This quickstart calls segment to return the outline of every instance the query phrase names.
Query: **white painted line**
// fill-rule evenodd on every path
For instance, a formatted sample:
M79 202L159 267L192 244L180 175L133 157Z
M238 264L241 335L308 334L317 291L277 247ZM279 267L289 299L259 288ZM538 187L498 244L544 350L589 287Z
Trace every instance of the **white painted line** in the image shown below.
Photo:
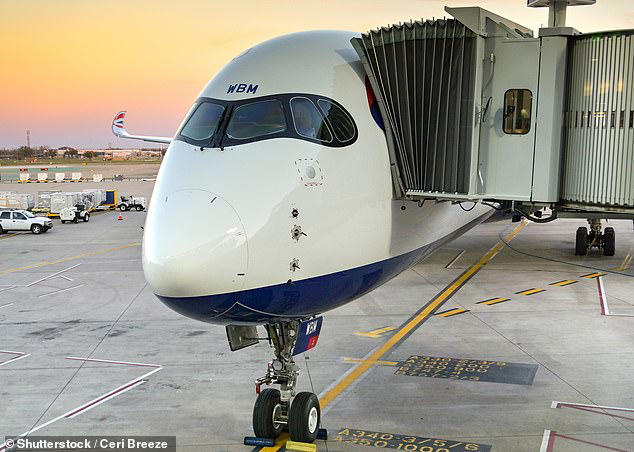
M161 365L156 364L142 363L134 362L120 361L100 359L85 358L69 356L65 359L92 362L106 363L117 364L146 367L161 367Z
M96 398L46 422L27 431L17 437L24 437L53 423L65 418L73 418L117 396L122 394L147 381L146 378L162 369L161 365L148 365L158 367L145 374L126 383ZM101 360L82 358L70 357L66 359L72 359L88 361L105 362L112 362L108 360ZM0 445L0 452L4 452L7 448L6 442ZM111 361L117 363L135 365L139 365L136 363L129 363L121 361Z
M0 362L0 367L16 361L27 357L31 355L23 352L12 351L0 350L0 353L17 355L19 355L15 357L5 361Z
M540 449L540 452L547 452L548 450L548 445L550 440L551 430L544 430L544 432Z
M13 305L15 303L7 303L9 304L0 305L0 309L6 307Z
M601 314L604 315L610 315L609 309L602 279L602 277L600 276L596 278L597 282L600 303L601 309Z
M74 280L70 278L63 275L60 275L59 277L71 282Z
M45 280L55 277L65 272L75 268L82 264L80 263L77 264L63 270L57 272L26 285L25 287L29 287L34 285Z
M589 404L583 404L571 402L553 401L550 408L561 408L561 406L571 406L583 408L592 408L610 410L630 412L634 412L634 408L629 408L609 406L605 406Z
M67 288L61 289L51 292L39 295L38 298L55 294L71 290L84 286L84 284L81 284Z
M465 254L466 250L467 249L462 249L445 267L446 269L450 269L455 262Z
M634 317L634 315L624 314L618 314L610 312L604 286L603 281L601 276L596 278L598 287L599 297L601 309L601 315L610 316Z
M95 399L67 413L64 417L69 418L73 418L111 399L128 391L141 384L146 382L145 378L157 372L163 368L159 367L149 372L138 378L134 379Z
M0 289L0 292L4 292L5 291L10 290L17 287L16 285L14 285Z

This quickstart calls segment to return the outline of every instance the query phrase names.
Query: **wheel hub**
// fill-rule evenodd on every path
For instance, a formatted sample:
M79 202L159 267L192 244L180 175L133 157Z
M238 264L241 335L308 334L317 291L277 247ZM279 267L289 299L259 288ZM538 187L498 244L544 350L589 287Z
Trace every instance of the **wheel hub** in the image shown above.
M312 407L309 413L308 420L308 428L310 432L310 433L314 433L317 427L318 423L318 412L316 407Z
M281 421L282 417L282 406L281 404L277 404L273 410L272 417L272 422L275 429L280 429L281 425L287 423Z

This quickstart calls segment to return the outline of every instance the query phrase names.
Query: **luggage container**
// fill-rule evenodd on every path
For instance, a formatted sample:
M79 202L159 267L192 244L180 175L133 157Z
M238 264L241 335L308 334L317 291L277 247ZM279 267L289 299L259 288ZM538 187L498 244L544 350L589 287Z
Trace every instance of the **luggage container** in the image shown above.
M50 213L58 216L62 209L66 207L72 207L79 203L79 201L77 193L55 193L51 195L51 202Z

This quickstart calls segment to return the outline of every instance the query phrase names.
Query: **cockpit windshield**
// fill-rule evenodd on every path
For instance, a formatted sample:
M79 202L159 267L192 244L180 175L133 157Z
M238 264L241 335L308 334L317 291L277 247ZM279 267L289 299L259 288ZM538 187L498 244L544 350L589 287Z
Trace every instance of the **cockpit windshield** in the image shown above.
M195 109L180 132L180 135L199 141L210 139L216 131L222 117L225 106L210 102L202 102Z
M276 99L267 100L240 105L234 109L226 131L228 137L239 140L244 140L286 131L286 122L282 105L280 101Z
M331 99L310 94L281 94L250 99L231 101L207 98L200 98L193 108L176 138L201 147L223 147L240 145L251 142L277 138L292 138L315 143L330 147L343 147L351 144L357 139L357 129L352 117L343 106Z

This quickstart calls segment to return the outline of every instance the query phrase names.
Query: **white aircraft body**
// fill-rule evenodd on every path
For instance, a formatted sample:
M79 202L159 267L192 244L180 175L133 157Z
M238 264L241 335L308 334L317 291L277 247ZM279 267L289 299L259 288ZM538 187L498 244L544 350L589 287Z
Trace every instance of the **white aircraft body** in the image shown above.
M122 137L170 143L158 175L145 224L143 243L143 269L150 286L160 300L180 314L202 321L226 325L233 350L237 338L248 345L255 341L255 325L264 325L276 354L259 382L253 422L256 436L274 438L286 427L293 440L311 442L317 437L320 418L319 402L314 393L294 393L298 369L292 356L314 346L322 324L318 315L349 302L387 282L441 246L483 221L492 213L491 208L478 204L469 212L450 202L427 201L423 205L394 199L387 143L378 109L360 61L349 40L360 34L341 31L314 31L288 35L267 41L240 54L208 83L173 138L128 135L123 124L124 112L118 113L113 124L114 133ZM281 391L270 388L260 391L260 384L281 384Z

